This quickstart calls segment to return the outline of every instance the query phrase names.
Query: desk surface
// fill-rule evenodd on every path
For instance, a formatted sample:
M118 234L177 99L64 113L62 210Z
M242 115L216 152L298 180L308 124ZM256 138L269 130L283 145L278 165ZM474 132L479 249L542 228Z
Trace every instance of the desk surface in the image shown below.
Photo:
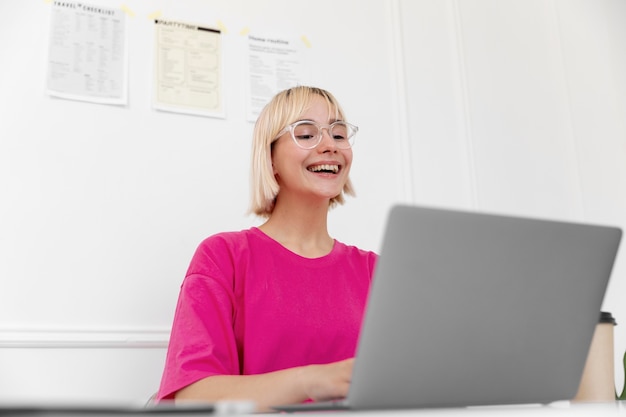
M566 402L543 406L538 405L494 406L458 408L415 409L407 410L379 410L350 412L342 411L338 412L302 413L309 417L319 416L328 417L340 416L344 417L348 414L360 417L437 417L504 416L527 416L534 417L549 416L587 416L626 415L626 402L619 401L612 403L572 403ZM80 413L60 407L52 408L39 407L28 409L4 408L0 406L0 417L9 417L18 416L22 417L35 416L62 417L73 416L97 416L101 417L128 416L154 414L160 417L170 417L187 415L202 416L212 415L219 416L260 416L265 414L212 413L208 410L189 410L181 409L177 411L143 409L139 408L108 407L81 407ZM282 417L289 415L281 412Z
M368 417L448 417L495 416L529 416L533 417L572 416L587 416L626 415L626 403L622 402L611 403L572 403L566 402L547 406L533 405L505 406L494 406L459 408L427 409L409 410L398 410L378 411L360 412L356 413Z

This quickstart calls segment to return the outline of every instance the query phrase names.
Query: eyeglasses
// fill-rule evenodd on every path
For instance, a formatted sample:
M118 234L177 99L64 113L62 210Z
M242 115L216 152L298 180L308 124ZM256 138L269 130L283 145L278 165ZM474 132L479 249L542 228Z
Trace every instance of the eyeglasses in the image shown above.
M322 125L314 121L306 120L302 120L293 123L285 127L277 136L277 138L289 131L292 138L298 147L305 149L313 149L321 143L323 129L327 129L328 133L334 140L336 147L342 149L347 149L353 146L358 127L343 121L337 121L328 125Z

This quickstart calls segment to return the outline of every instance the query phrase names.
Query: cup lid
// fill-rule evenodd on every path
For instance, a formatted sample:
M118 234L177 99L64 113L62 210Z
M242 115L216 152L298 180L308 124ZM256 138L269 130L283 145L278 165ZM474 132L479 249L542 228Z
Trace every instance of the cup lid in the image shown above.
M615 325L617 325L615 318L614 318L610 312L603 312L605 311L601 312L599 323L607 323Z

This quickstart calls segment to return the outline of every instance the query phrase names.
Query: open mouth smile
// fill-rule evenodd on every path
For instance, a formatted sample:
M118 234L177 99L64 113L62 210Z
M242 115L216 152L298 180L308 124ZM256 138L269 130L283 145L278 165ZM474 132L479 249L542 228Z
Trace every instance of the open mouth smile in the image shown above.
M324 164L320 165L316 165L310 166L307 169L308 171L318 173L325 173L336 174L340 171L340 167L339 165L331 164Z

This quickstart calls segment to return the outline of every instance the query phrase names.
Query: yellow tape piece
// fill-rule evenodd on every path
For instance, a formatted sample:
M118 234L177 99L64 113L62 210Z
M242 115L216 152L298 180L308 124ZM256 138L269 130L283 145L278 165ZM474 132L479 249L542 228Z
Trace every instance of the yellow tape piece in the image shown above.
M243 35L247 35L250 31L249 27L245 27L240 31L240 35L245 36Z
M161 17L162 13L160 10L158 10L148 15L148 19L151 20L155 20Z
M226 27L222 21L220 20L217 21L217 26L220 31L225 34L227 33L227 31Z
M44 0L44 3L49 4L50 4L54 1L52 0Z
M134 17L135 15L135 14L129 7L125 5L121 5L121 9L128 15L131 17Z
M311 44L307 37L303 35L301 38L302 42L304 43L307 48L311 48Z

